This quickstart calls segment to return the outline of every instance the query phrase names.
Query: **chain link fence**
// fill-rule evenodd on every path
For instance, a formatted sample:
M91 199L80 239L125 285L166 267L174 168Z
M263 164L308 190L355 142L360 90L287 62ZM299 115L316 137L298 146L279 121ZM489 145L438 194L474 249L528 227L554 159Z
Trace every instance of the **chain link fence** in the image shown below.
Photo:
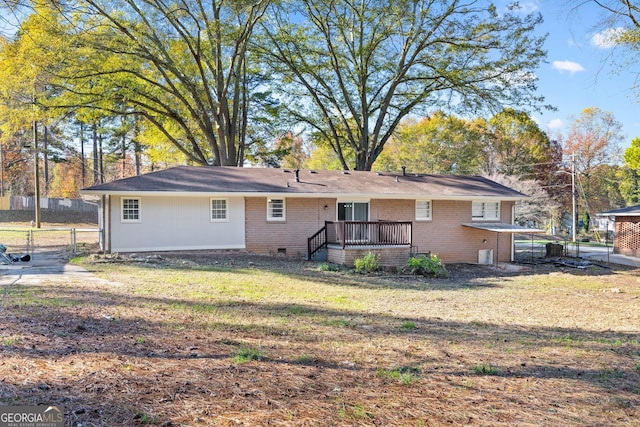
M536 238L527 239L521 238L515 240L515 262L522 263L537 263L550 258L564 257L579 258L588 253L596 252L606 254L611 254L613 250L611 241L605 240L604 244L596 244L589 242L572 241L568 239L560 240L556 240L546 239L536 236Z
M6 253L19 255L22 254L32 254L37 252L52 251L64 251L71 256L78 254L97 250L99 246L99 228L65 228L61 227L49 228L11 227L0 227L0 244L7 247Z

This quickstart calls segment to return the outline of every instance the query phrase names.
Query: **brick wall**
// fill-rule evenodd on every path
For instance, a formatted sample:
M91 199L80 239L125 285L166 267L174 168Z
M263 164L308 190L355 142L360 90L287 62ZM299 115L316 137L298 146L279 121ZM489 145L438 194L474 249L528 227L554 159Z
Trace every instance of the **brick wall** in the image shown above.
M509 262L511 257L511 235L486 231L461 226L462 223L472 223L471 212L471 201L450 201L436 200L432 201L432 221L415 221L415 200L406 200L371 199L370 204L370 220L413 221L413 245L417 252L433 252L446 263L457 262L477 263L478 259L478 251L482 249L492 249L495 257L497 252L500 262ZM247 197L245 201L246 221L246 246L248 251L263 254L278 254L278 249L284 249L287 256L306 257L307 247L307 239L324 226L324 221L336 221L336 198L311 199L301 198L286 198L286 222L267 222L267 197ZM511 223L511 208L514 202L501 202L501 222Z
M509 262L511 258L511 235L506 233L498 233L460 226L464 223L473 223L471 215L471 201L432 200L432 221L415 221L415 200L390 200L372 199L371 204L371 220L413 220L413 245L419 253L430 252L435 254L446 263L457 262L465 262L476 263L478 259L478 251L482 249L492 249L495 260L496 252L500 262ZM514 202L501 202L501 222L511 223L511 209ZM483 222L477 221L478 225Z
M640 217L636 216L632 216L630 217L616 217L615 228L615 232L614 253L618 253L623 255L639 257L640 255Z
M336 199L330 198L311 199L301 198L286 198L285 205L285 221L278 222L272 221L267 221L267 197L246 197L245 202L245 212L246 222L245 226L246 240L246 247L248 251L261 254L278 254L278 249L285 249L287 256L305 257L307 252L307 239L324 226L325 221L334 221L336 217Z
M347 249L329 247L327 260L332 263L353 266L355 258L361 258L371 252L377 255L379 265L383 267L402 267L406 265L410 255L410 248L406 247L369 248L345 248Z

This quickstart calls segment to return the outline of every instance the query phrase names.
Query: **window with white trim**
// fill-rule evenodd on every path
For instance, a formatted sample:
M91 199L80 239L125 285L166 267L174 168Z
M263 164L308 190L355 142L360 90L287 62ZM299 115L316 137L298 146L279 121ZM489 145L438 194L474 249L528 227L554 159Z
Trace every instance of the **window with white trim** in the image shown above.
M210 218L211 222L228 222L228 203L227 199L218 199L212 198L210 200L211 214Z
M285 199L268 199L267 204L267 221L285 221Z
M472 204L472 220L500 220L500 202L495 202L474 201Z
M415 207L415 217L416 221L424 221L432 219L432 208L430 200L416 200Z
M121 198L121 221L124 223L128 222L131 223L137 223L141 222L140 207L140 198Z

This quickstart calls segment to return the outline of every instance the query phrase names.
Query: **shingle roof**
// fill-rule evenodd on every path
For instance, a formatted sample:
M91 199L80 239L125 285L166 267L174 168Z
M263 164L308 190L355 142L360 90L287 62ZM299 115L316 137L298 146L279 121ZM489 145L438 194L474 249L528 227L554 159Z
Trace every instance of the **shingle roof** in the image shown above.
M599 213L598 216L640 216L640 205L634 205L636 206L631 206L623 208L611 210Z
M528 196L514 190L482 177L472 176L380 173L375 172L353 171L302 170L298 171L299 181L296 181L296 172L291 169L179 166L134 177L127 178L86 188L80 191L86 195L91 195L123 193L127 194L151 192L156 193L264 194L281 194L290 196L351 195L375 196L388 198L396 196L456 198L488 197L506 199L520 199Z

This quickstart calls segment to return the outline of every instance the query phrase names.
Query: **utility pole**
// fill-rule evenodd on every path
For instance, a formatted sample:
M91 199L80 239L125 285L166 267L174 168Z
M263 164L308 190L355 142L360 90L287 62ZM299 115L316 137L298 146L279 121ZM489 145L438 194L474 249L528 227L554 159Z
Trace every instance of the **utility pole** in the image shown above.
M33 125L33 133L34 167L35 193L35 227L39 229L41 226L41 220L40 197L40 181L39 164L38 141L38 137L37 133L38 129L38 122L34 118Z
M571 154L572 161L571 166L571 180L572 202L572 242L575 243L576 241L576 230L577 222L576 213L577 209L576 202L576 163L575 152Z

